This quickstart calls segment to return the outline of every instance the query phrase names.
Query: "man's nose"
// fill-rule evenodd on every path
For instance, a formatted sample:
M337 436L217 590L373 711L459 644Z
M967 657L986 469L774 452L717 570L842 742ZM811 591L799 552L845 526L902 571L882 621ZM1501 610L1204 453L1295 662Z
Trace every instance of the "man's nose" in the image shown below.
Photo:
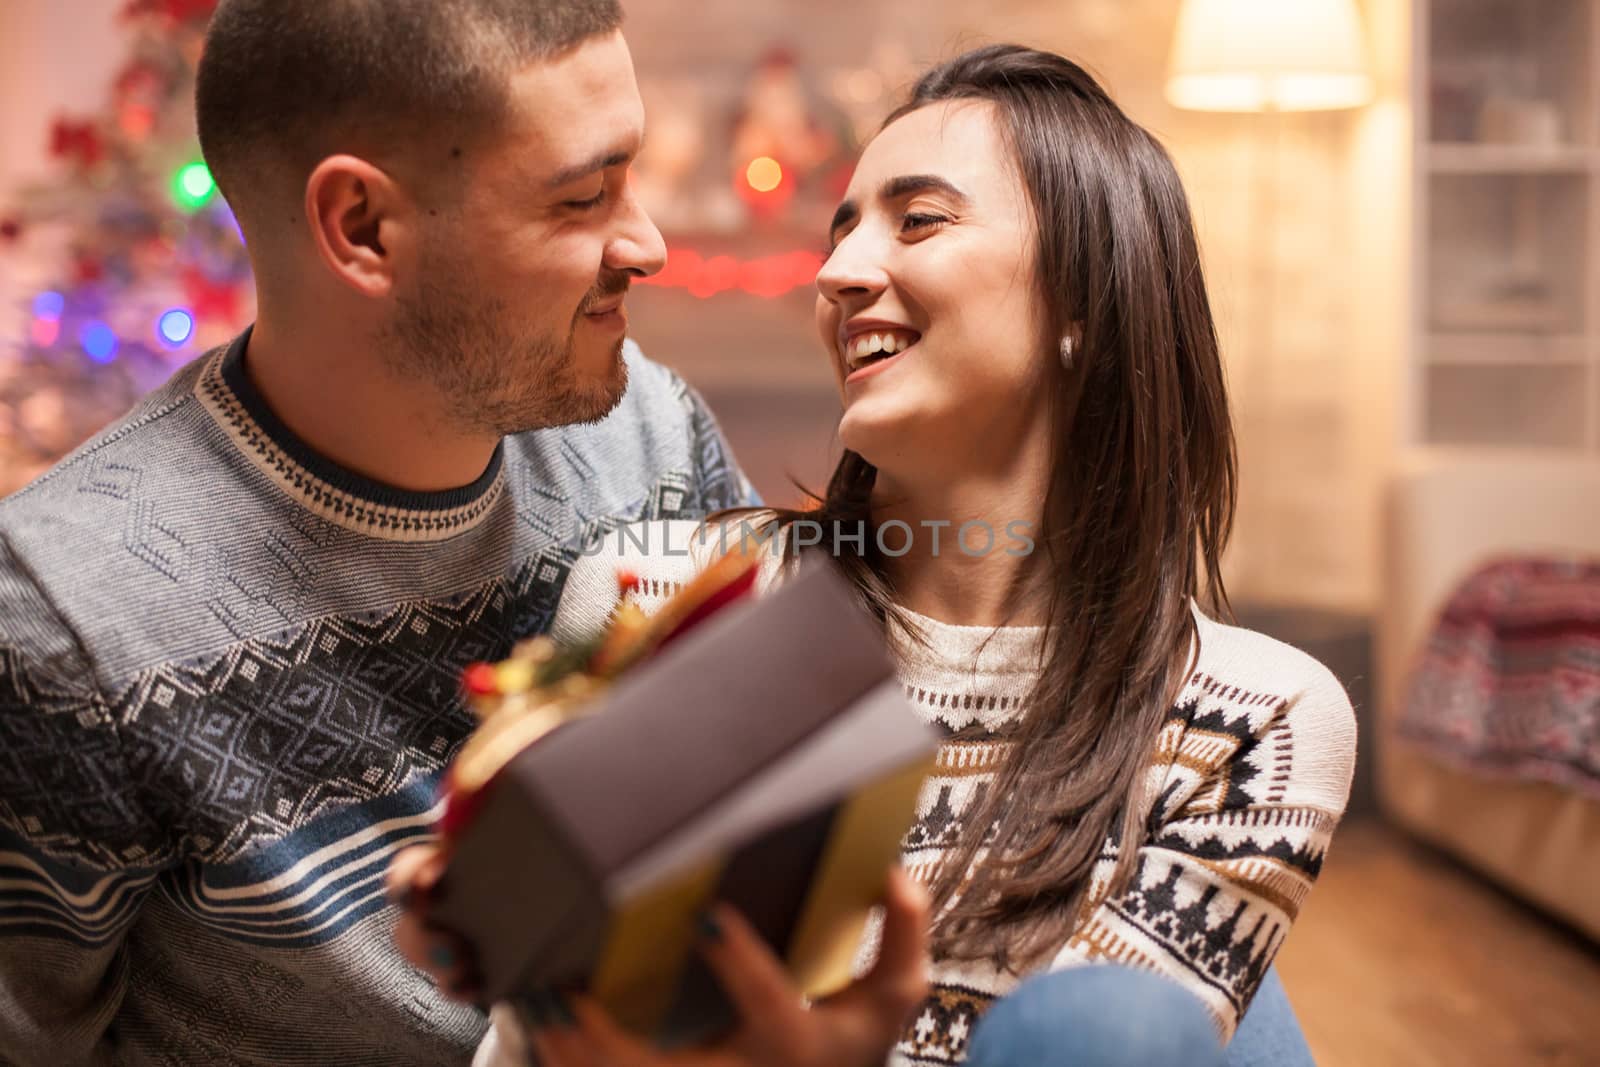
M648 276L658 273L666 263L666 247L663 237L634 194L631 181L625 188L617 216L618 232L607 247L604 264L607 268L637 276Z

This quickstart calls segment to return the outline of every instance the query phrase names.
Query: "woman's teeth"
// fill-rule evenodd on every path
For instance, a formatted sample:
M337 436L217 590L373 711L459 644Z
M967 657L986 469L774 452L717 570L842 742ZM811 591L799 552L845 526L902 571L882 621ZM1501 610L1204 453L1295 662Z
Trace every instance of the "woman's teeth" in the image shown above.
M911 346L919 338L915 333L896 331L884 331L859 334L849 342L847 357L851 369L855 369L877 358L882 358L898 354Z

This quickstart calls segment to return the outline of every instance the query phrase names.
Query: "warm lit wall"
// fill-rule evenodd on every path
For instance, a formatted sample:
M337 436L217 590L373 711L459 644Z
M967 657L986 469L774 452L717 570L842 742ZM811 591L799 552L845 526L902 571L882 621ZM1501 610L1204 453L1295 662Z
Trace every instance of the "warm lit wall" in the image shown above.
M61 112L90 112L101 106L109 81L122 60L116 14L124 5L123 0L6 0L0 7L0 185L6 188L23 176L36 177L45 172L47 136L54 116Z
M1375 602L1378 487L1392 457L1408 303L1409 0L1368 0L1363 4L1380 98L1362 111L1284 116L1220 115L1178 111L1164 102L1162 86L1179 0L996 0L977 6L958 0L848 0L748 4L742 0L701 0L690 17L676 0L629 0L629 33L645 82L697 71L734 86L753 56L772 44L788 45L814 66L828 68L866 62L871 48L884 41L902 42L923 62L969 44L1010 39L1060 50L1093 70L1127 111L1168 143L1182 171L1196 212L1240 425L1243 483L1238 536L1228 564L1237 596L1254 599L1365 611ZM826 380L805 327L806 300L766 308L745 297L717 298L695 316L684 312L688 299L649 296L635 315L640 335L724 402L735 444L764 464L772 441L744 425L742 403L766 412L774 405L767 389L758 400L725 384L740 377L782 379L808 412L822 412ZM795 439L802 470L815 471L816 442Z
M45 177L50 173L47 151L51 123L58 114L90 114L102 108L109 83L124 58L116 14L125 6L124 0L0 0L0 216L5 214L4 205L20 183ZM0 300L14 299L7 294L28 279L15 277L19 270L0 254ZM5 314L0 321L10 325L16 318Z
M645 88L687 78L733 102L755 57L772 45L789 46L807 66L829 69L865 63L875 45L899 44L919 63L984 40L1013 39L1061 50L1094 70L1128 111L1171 146L1194 202L1239 414L1244 474L1239 536L1230 563L1235 591L1246 598L1364 609L1376 600L1377 491L1392 454L1407 312L1409 211L1409 0L1364 0L1380 99L1359 113L1274 117L1182 113L1165 104L1161 86L1179 0L872 0L696 0L627 0L630 36ZM815 480L824 469L832 411L831 387L809 332L809 298L802 292L780 302L730 296L702 303L682 294L644 291L635 299L635 330L653 354L682 368L723 412L736 445L769 491L789 469ZM0 187L43 168L42 146L51 115L95 107L121 56L113 15L122 0L3 0L0 11Z

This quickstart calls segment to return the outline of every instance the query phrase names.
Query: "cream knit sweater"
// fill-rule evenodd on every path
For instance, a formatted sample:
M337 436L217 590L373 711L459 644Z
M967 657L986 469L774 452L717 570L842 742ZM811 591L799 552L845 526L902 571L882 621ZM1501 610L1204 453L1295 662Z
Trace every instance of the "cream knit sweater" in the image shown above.
M1103 888L1116 859L1116 846L1108 840L1096 870L1093 911L1054 955L1050 970L1110 960L1158 972L1183 984L1210 1008L1224 1036L1230 1036L1310 891L1348 796L1355 756L1355 719L1345 691L1327 669L1304 653L1261 634L1217 623L1196 611L1198 657L1160 736L1146 784L1155 804L1130 888L1108 899ZM903 863L914 876L926 878L953 842L964 815L1005 755L1004 727L1018 717L1038 673L1041 627L965 628L914 615L926 645L890 630L891 647L907 697L919 714L946 733L965 731L964 739L946 741L919 798L916 820L903 843ZM595 631L618 605L616 572L627 568L642 579L631 598L649 613L708 561L717 544L696 536L695 522L644 523L610 536L601 550L579 560L569 579L551 632L562 641ZM931 995L910 1022L890 1062L898 1066L961 1063L970 1033L989 1004L1019 984L1021 977L976 964L936 964ZM513 1022L496 1014L496 1027L476 1063L518 1063L523 1044ZM763 587L779 579L776 562L762 568Z

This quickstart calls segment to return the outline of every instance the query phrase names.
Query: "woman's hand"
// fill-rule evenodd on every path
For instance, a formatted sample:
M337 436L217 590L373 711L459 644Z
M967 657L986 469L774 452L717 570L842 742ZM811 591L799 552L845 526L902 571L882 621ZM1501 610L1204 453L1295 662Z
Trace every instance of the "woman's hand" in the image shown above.
M387 892L390 900L403 910L394 932L395 942L407 960L430 976L448 999L472 1002L480 991L474 952L466 940L430 921L428 913L431 896L444 872L445 862L439 846L423 845L405 848L392 859L387 875Z
M921 1003L927 991L927 900L922 888L898 868L890 874L880 952L873 971L838 994L808 1009L774 954L736 911L723 905L712 911L701 951L741 1017L738 1029L723 1042L704 1048L663 1054L621 1030L593 1000L582 997L545 1003L529 1037L541 1067L864 1067L881 1065L899 1037L908 1015Z
M890 872L879 955L873 971L841 992L807 1009L775 955L736 911L723 905L713 910L701 951L741 1017L739 1027L728 1039L706 1048L664 1054L621 1030L592 999L579 997L566 1004L551 1002L528 1036L542 1067L848 1067L881 1064L899 1036L907 1016L925 998L927 986L927 902L924 890L900 869ZM471 946L462 938L428 920L428 903L446 865L437 846L412 846L395 855L388 873L388 895L403 910L393 935L404 957L433 978L448 999L474 1001L480 989Z

